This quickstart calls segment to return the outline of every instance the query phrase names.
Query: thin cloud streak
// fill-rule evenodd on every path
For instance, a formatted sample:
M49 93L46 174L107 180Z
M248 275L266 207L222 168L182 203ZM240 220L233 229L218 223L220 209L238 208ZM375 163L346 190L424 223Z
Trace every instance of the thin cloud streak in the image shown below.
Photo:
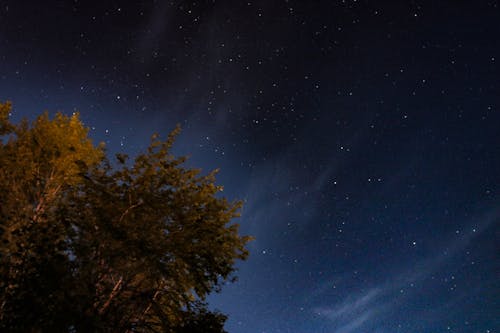
M333 333L349 333L364 327L365 329L376 330L377 323L387 321L388 317L398 311L397 307L402 298L408 298L414 296L418 289L403 293L400 291L410 284L421 285L425 279L437 271L453 257L464 251L475 238L500 219L500 210L493 210L483 216L481 225L475 224L475 228L457 240L448 241L442 250L438 252L440 255L429 257L411 268L404 270L389 280L353 297L349 297L338 304L327 307L313 307L313 312L328 319L332 324L334 329ZM325 290L315 292L319 294Z
M376 288L374 288L363 294L359 297L352 300L347 300L335 308L317 309L318 312L332 320L343 319L341 318L350 317L362 311L374 301L380 294L381 290Z

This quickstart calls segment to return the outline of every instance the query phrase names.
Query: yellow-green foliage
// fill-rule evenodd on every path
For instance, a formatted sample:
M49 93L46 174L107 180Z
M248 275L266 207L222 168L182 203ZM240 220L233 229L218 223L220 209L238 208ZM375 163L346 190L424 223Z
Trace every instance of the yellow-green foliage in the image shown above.
M46 180L58 184L62 184L73 185L81 181L81 173L82 169L99 163L103 157L103 153L102 149L94 147L91 141L88 137L88 130L81 122L77 113L69 117L58 112L53 120L49 119L48 113L44 113L35 120L29 128L26 127L20 128L16 131L16 148L23 150L23 155L18 157L23 160L31 162L31 170L34 177L47 177Z
M9 121L9 117L11 109L11 103L9 102L4 103L4 104L0 103L0 135L3 135L8 133L12 130L12 126Z
M24 212L29 215L31 211L35 210L35 215L43 213L50 202L58 197L59 193L66 188L82 181L82 173L87 168L101 162L104 156L102 148L94 147L87 135L89 130L84 127L76 114L70 117L58 113L53 120L45 112L30 124L25 120L18 125L11 124L8 118L11 107L10 103L0 104L0 126L6 142L0 142L0 188L3 192L3 211L6 207Z
M9 117L11 105L0 103L0 226L0 332L7 332L188 332L197 331L222 333L225 316L207 310L204 301L207 295L222 286L224 281L231 280L236 260L244 260L249 255L245 245L251 238L238 235L238 225L231 221L240 214L241 201L231 202L220 196L222 187L215 184L215 171L203 176L200 170L185 168L185 157L174 157L170 151L179 127L162 142L155 134L147 151L128 163L126 154L117 155L117 164L110 164L102 147L93 145L77 113L69 117L58 113L52 120L46 112L31 123L24 121L18 125L10 124Z
M27 216L31 214L33 219L39 219L46 211L52 201L61 198L59 194L69 186L74 186L83 180L83 174L89 167L94 166L101 162L104 157L103 148L94 146L88 136L88 130L79 119L78 114L74 114L69 117L59 113L51 120L46 112L38 117L30 125L26 119L18 125L11 124L8 118L11 107L10 103L0 104L0 128L4 129L3 134L7 136L6 141L0 144L0 190L5 192L2 196L4 206L22 212Z

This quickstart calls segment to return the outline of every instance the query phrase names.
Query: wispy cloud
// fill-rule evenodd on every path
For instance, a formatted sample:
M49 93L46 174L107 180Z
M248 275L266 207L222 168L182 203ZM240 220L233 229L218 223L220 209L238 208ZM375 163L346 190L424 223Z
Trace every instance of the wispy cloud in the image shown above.
M377 311L371 310L363 313L359 316L350 321L346 324L337 329L336 332L341 333L349 333L359 328L366 322L371 319L372 319L376 312Z
M500 219L500 210L496 209L469 223L475 227L470 227L470 232L444 243L444 246L437 251L437 255L430 256L413 266L405 269L401 269L395 274L386 271L387 276L393 276L389 280L378 283L367 290L359 292L331 305L313 307L313 312L327 319L331 322L333 333L346 333L362 331L373 331L377 329L377 325L383 322L389 322L405 300L416 296L423 291L417 288L407 289L407 285L423 285L425 280L444 266L454 257L463 252L478 235L485 231ZM325 291L323 286L312 294L319 298ZM453 301L458 301L462 297L454 297Z
M339 304L332 307L316 308L315 312L325 317L339 325L335 332L340 333L349 333L360 327L375 316L380 309L373 306L372 305L377 302L383 290L377 288L373 288L364 293L361 293L355 297L348 298Z
M346 300L337 306L333 308L317 309L319 313L326 316L332 320L336 320L355 315L363 314L364 310L380 295L381 290L376 288L368 290L370 291L364 293L353 299Z

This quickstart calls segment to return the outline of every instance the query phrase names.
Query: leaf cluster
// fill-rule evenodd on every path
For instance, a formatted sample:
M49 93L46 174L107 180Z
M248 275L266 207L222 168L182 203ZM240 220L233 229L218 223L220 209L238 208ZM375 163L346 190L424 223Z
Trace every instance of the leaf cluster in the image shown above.
M77 114L70 117L58 114L51 120L46 112L31 123L10 124L9 117L11 105L0 103L0 194L0 332L202 332L223 332L224 314L208 311L204 300L209 293L220 290L225 281L233 280L236 260L245 260L249 253L244 246L251 238L238 235L238 225L231 221L240 214L241 202L231 202L219 195L222 188L215 184L216 171L203 176L199 170L184 167L185 158L173 156L170 151L180 129L176 128L164 142L154 135L146 152L132 160L120 153L112 163L108 160L103 146L94 146Z

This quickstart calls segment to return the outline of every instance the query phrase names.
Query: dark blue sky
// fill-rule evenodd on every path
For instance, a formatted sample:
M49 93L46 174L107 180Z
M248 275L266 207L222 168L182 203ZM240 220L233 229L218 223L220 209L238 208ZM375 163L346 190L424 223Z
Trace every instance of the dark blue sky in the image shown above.
M207 170L221 168L218 179L228 197L244 199L246 203L240 221L242 233L255 236L249 260L239 264L238 281L210 299L211 305L230 315L226 327L230 333L472 332L493 333L500 329L499 297L500 143L500 9L498 1L190 1L37 1L5 0L0 3L0 100L14 101L13 118L33 117L44 110L70 112L79 110L95 141L106 141L110 152L124 151L133 154L145 148L152 132L168 133L178 122L184 127L174 152L192 156L189 163Z

